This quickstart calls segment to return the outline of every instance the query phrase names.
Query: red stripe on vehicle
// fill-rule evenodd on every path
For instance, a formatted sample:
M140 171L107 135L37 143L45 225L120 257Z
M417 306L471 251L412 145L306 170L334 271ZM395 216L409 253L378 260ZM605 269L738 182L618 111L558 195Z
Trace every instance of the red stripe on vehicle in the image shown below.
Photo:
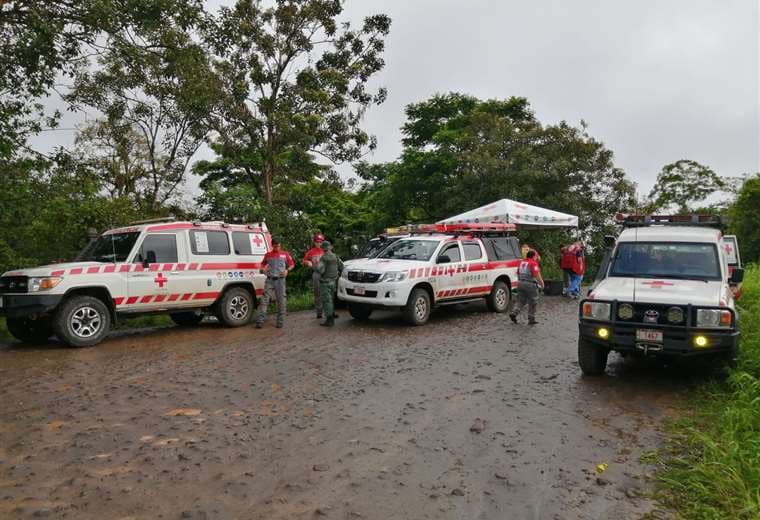
M150 264L149 266L149 270L150 272L154 272L159 271L160 267L161 267L159 263L158 265L157 263L155 264Z
M262 289L256 289L255 294L258 296L260 296L264 294L264 290Z
M180 296L180 294L171 294L170 296L169 294L168 300L169 302L173 302L177 300Z
M73 275L75 275L82 274L83 270L82 268L74 268L70 270L70 274Z
M186 293L182 295L181 300L181 301L185 301L189 300L192 296L192 293Z
M126 304L130 305L136 303L138 299L138 297L134 296L133 297L129 297L126 302Z
M141 264L134 264L134 270L133 268L132 272L142 272L145 270L143 265Z
M114 273L116 269L116 265L109 265L104 268L104 273Z
M87 274L95 274L99 272L100 271L100 267L99 266L95 266L93 267L89 267L87 270Z
M120 266L119 271L120 272L129 272L131 267L129 264L124 264Z
M206 292L202 293L196 293L193 297L194 300L212 299L216 299L219 294L219 292Z
M512 288L516 288L519 284L519 281L517 280L511 282Z
M252 227L250 228L246 225L226 225L226 227L210 225L197 225L190 223L173 223L169 224L154 225L147 228L147 231L160 231L179 230L190 229L203 230L226 231L224 232L236 231L265 233L260 227Z
M65 270L55 270L57 271L53 271L50 276L62 276L65 272Z
M158 294L160 295L156 295L154 302L157 303L163 302L167 297L167 295L163 294Z
M117 297L113 299L115 305L121 305L124 300L124 297Z
M187 265L183 263L179 263L178 265L177 263L177 271L184 271L186 266Z
M152 300L153 296L151 295L145 295L147 296L143 296L140 300L140 303L143 304L149 303Z
M164 264L162 268L162 271L170 271L173 269L173 265L175 264L167 263L169 264Z
M473 287L469 288L468 293L471 294L477 293L490 292L492 287L488 286L481 286L479 287Z
M188 270L194 270L198 269L198 265L200 264L194 263L190 263L188 267Z

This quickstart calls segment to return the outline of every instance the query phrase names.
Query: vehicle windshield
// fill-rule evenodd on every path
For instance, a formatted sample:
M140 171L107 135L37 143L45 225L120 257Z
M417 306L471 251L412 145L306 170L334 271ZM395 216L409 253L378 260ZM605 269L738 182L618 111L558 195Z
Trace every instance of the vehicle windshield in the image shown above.
M433 240L420 240L406 239L404 240L399 240L389 246L380 253L376 258L391 259L397 259L421 261L428 261L432 256L440 242Z
M129 232L127 233L118 233L101 236L86 247L77 258L78 261L102 262L109 263L122 262L126 261L136 242L140 234L139 232Z
M714 244L702 243L623 242L619 244L608 275L615 277L664 278L679 279L710 280L721 280L721 274L717 250Z
M358 258L366 258L370 259L374 258L384 250L384 249L397 240L398 239L387 239L385 240L375 239L370 240L358 254Z

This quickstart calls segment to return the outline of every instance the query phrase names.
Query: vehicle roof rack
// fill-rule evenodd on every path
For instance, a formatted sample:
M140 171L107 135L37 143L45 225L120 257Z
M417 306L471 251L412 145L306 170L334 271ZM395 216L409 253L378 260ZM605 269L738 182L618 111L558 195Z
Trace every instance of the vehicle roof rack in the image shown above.
M653 225L686 226L724 227L728 222L727 218L719 215L697 214L661 215L648 215L626 214L619 213L615 216L617 223L625 227L644 227Z
M459 223L455 224L413 224L392 228L386 229L386 234L390 236L402 234L451 234L455 235L466 234L503 234L516 230L516 225L507 223Z
M175 222L177 218L173 217L163 217L159 218L156 218L137 221L132 222L127 225L134 225L151 224L167 222Z

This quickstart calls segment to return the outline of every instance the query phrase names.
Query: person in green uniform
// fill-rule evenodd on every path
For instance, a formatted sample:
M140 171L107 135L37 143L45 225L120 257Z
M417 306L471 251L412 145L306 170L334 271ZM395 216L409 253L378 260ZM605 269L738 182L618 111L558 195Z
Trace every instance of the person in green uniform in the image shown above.
M321 245L324 253L320 258L317 270L320 276L320 293L323 311L326 318L320 325L330 327L334 325L334 301L333 299L337 280L343 268L343 263L332 250L331 244L327 241L323 241Z

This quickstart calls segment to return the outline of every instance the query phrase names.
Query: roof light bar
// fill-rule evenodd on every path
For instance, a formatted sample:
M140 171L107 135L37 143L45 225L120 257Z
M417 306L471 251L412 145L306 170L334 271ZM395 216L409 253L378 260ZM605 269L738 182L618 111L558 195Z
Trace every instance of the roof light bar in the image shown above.
M516 230L516 225L508 223L459 223L455 224L414 224L391 228L386 229L386 235L413 234L426 234L439 233L443 234L482 233L504 233Z
M727 225L727 219L723 216L717 215L697 214L691 215L687 214L671 215L643 215L618 213L615 218L618 224L624 227L642 227L654 225L685 226L696 226L721 227Z

